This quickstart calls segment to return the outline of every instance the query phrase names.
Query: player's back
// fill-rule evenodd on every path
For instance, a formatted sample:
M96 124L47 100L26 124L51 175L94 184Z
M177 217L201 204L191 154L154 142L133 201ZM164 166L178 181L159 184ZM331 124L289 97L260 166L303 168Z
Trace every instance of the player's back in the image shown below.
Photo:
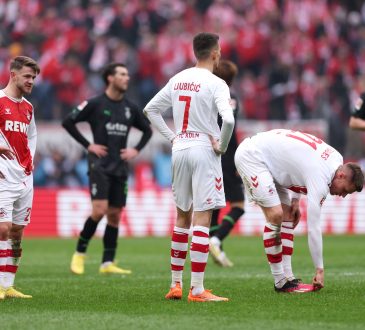
M257 134L252 139L259 148L266 163L277 182L285 186L294 184L299 185L304 185L311 179L325 180L329 183L336 169L343 163L343 159L339 152L315 136L302 132L279 129Z
M229 98L229 92L228 87L223 80L219 78L206 69L193 67L182 71L171 78L170 82L171 96L175 129L176 134L187 132L196 132L208 134L218 138L220 134L220 130L217 121L218 109L216 103L227 93Z

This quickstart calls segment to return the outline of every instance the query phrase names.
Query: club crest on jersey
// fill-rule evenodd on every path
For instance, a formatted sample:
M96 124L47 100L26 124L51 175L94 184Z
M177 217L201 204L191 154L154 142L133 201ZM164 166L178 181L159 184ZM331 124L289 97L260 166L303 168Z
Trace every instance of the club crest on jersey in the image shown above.
M130 108L129 107L125 107L125 115L126 119L129 119L131 116Z
M11 109L9 108L5 108L5 114L11 114Z

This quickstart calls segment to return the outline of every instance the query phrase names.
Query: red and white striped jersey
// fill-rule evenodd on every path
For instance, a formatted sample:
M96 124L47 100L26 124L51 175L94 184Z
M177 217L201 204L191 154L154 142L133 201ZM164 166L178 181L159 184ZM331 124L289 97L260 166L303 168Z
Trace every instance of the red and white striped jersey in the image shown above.
M231 136L233 128L234 120L232 108L230 104L230 93L227 84L221 79L205 68L200 68L194 67L182 71L173 76L165 86L146 106L144 110L151 122L160 132L164 136L171 141L173 138L178 137L174 142L174 149L184 148L191 145L211 145L209 138L210 135L220 140L221 150L225 151ZM172 107L175 132L172 132L167 126L162 123L160 114ZM217 120L218 112L223 122L221 131L218 125Z
M6 95L3 90L0 90L0 145L8 148L13 151L16 157L12 160L4 159L0 157L0 170L3 175L9 182L18 183L31 174L33 169L33 158L35 153L37 133L34 118L34 110L32 104L23 97L22 99L18 99L12 98Z

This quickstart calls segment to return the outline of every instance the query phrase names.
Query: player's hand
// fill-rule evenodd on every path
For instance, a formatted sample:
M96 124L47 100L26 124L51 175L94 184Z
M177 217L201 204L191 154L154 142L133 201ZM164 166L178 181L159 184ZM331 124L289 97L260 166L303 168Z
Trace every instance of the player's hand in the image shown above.
M312 283L315 289L315 290L319 290L323 288L324 286L324 270L321 268L317 268L316 271L316 273L313 279Z
M295 198L293 198L291 202L290 215L290 219L292 220L293 224L293 228L296 228L297 224L298 225L301 215L300 209L299 206L299 200Z
M106 156L107 154L108 148L106 146L98 144L90 144L87 150L89 150L87 151L96 155L96 156L100 158Z
M137 149L133 148L127 148L125 149L121 149L120 152L120 156L122 160L128 161L136 157L139 153L139 151Z
M210 141L212 145L214 151L217 155L221 155L225 153L221 151L219 147L219 140L216 139L210 135L209 134Z
M10 148L0 146L0 155L3 159L8 160L6 159L12 160L16 157L15 156L14 152L9 149Z

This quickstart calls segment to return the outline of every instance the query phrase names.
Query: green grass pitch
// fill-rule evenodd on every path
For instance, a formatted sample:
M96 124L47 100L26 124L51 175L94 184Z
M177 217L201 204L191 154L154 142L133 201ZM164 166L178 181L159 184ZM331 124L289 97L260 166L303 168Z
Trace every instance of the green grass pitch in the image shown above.
M304 294L279 294L274 292L272 280L264 252L261 237L229 237L225 243L225 250L236 266L230 269L220 268L209 259L205 279L205 287L213 289L215 293L229 297L230 303L187 303L186 298L190 281L190 263L188 259L184 277L184 299L180 301L165 301L164 296L170 284L169 258L170 238L123 238L119 239L118 256L121 266L133 269L133 274L128 276L107 276L98 274L102 241L94 238L89 249L85 276L75 276L69 272L69 262L75 246L75 240L49 239L25 239L23 246L23 259L16 281L17 288L34 296L31 300L5 300L0 302L0 329L159 329L210 329L264 329L277 330L294 329L352 329L365 329L365 278L364 235L354 236L324 236L325 276L325 288L319 292ZM306 282L310 282L314 272L305 237L297 237L295 243L295 254L293 260L295 274Z

